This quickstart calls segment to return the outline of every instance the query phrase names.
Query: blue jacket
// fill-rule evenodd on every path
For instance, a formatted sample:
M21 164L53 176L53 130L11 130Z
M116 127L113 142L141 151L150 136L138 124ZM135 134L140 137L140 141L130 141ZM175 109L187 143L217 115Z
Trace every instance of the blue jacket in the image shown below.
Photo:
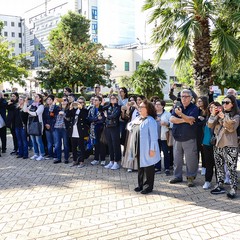
M146 120L143 121L140 125L140 167L147 167L153 165L155 165L158 161L159 163L160 155L158 140L157 124L156 120L153 117L149 116L148 116ZM149 156L150 149L151 150L155 151L155 155L152 157ZM133 156L132 149L130 149L130 155L129 157L130 161ZM134 121L136 121L140 118L138 117L132 122L134 125Z

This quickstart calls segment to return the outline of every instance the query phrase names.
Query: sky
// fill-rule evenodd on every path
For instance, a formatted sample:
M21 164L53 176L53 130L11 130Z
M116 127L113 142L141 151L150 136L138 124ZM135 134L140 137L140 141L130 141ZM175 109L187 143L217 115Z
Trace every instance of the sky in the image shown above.
M19 16L23 16L23 13L28 10L35 6L45 2L44 0L0 0L0 14L9 15Z

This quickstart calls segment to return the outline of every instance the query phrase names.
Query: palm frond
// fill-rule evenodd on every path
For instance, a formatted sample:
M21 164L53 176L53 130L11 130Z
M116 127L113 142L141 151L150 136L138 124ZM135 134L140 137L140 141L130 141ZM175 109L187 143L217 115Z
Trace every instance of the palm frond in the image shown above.
M174 64L177 66L182 66L180 65L192 58L193 54L193 53L189 45L190 44L186 44L179 50L178 55L176 59Z

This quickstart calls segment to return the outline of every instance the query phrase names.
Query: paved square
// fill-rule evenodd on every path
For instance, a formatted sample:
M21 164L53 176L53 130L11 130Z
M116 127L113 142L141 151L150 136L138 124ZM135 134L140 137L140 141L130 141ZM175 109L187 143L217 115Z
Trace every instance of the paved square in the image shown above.
M167 177L163 174L155 174L155 191L149 195L143 195L132 190L137 186L137 172L127 173L125 169L113 171L105 169L101 166L90 166L91 158L86 161L87 165L84 169L72 168L63 163L55 165L51 160L38 161L18 159L14 156L10 156L11 147L0 158L0 239L45 240L56 239L60 240L95 239L103 240L114 239L124 240L131 239L177 239L197 239L240 239L240 196L233 200L227 199L226 195L213 196L209 192L202 189L204 178L199 174L196 181L197 186L193 188L188 188L185 182L174 185L167 183L171 176ZM12 142L10 137L7 142Z

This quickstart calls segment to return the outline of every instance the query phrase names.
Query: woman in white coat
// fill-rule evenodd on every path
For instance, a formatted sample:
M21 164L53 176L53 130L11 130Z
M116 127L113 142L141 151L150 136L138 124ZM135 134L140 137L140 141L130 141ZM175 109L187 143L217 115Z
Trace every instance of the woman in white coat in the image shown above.
M159 161L160 155L158 142L157 125L155 118L156 116L156 112L154 107L152 103L148 100L144 100L139 107L139 111L140 115L135 120L131 122L131 127L130 129L132 133L132 139L130 149L130 159L137 158L138 166L138 186L134 190L137 192L141 192L142 194L146 194L152 192L154 184L154 178L155 172L154 165ZM144 174L147 177L144 183Z

